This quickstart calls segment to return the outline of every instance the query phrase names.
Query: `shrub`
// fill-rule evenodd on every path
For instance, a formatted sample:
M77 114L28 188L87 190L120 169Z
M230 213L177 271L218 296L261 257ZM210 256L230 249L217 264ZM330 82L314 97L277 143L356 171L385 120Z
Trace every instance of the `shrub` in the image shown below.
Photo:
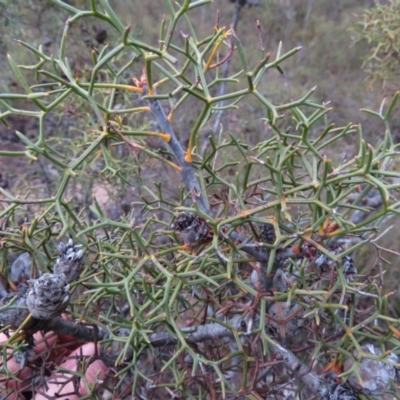
M400 10L400 2L391 0L384 4L377 3L372 7L364 11L361 15L357 15L357 20L352 30L355 43L362 41L367 42L369 49L369 54L364 60L363 66L367 73L371 82L377 81L391 84L398 79L399 53L399 30L398 17ZM389 90L392 85L388 85Z
M31 51L32 65L17 65L10 54L9 63L23 93L0 93L1 120L5 125L12 115L38 120L38 133L32 137L16 132L25 149L0 151L0 157L23 157L42 168L42 175L21 183L18 194L1 188L0 232L3 274L10 282L2 284L0 320L4 332L15 331L3 345L3 357L31 367L34 380L27 385L7 386L17 392L41 393L48 369L54 368L54 347L33 356L38 330L75 337L76 343L95 342L100 346L88 357L81 354L79 366L58 389L59 394L72 381L74 394L82 393L79 384L87 379L85 391L90 398L103 398L108 390L114 398L290 398L355 398L362 395L377 396L384 392L396 393L394 379L398 351L399 321L388 307L390 293L384 292L385 250L377 241L391 230L379 228L398 212L397 190L399 174L389 169L398 149L391 136L390 119L399 94L378 111L364 110L382 121L386 130L376 149L364 141L362 127L326 125L327 105L313 101L314 87L300 98L276 105L256 88L270 69L284 73L285 61L300 51L299 47L284 53L280 43L275 58L264 52L259 60L247 60L246 51L233 29L217 26L207 37L192 26L196 8L205 6L210 0L183 1L181 6L168 1L169 15L161 24L158 45L139 40L121 22L107 0L91 1L89 9L77 9L66 2L53 1L71 15L62 34L58 54L53 55L20 40L20 44ZM214 122L222 113L237 109L250 98L256 99L264 113L263 140L253 146ZM80 69L69 34L88 18L96 20L115 41L92 49L93 66ZM378 274L367 271L358 276L357 251L368 244L375 249ZM177 116L197 110L187 144L179 140ZM348 159L332 153L347 135L359 141L358 153ZM110 368L108 376L96 385L90 384L87 371L99 359ZM241 60L242 72L226 77L222 71L232 56ZM3 363L2 381L16 380L18 375ZM57 242L67 238L67 245L59 244L60 257L54 262ZM71 117L64 131L61 118L67 110ZM22 253L10 267L10 259Z

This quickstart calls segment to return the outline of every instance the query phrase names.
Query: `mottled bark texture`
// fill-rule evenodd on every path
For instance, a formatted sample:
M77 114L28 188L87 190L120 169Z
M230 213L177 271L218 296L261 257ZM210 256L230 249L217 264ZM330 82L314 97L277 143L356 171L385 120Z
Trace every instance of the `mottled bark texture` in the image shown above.
M27 253L22 254L12 265L10 275L14 290L10 291L1 298L0 303L0 326L4 327L7 326L14 330L18 329L30 314L33 317L29 324L24 326L24 328L31 328L35 319L40 320L50 320L60 315L67 307L70 295L70 283L78 279L83 261L84 250L78 250L79 246L75 246L71 238L66 245L61 242L58 248L59 254L56 264L54 268L54 273L46 273L37 279L26 280L30 277L31 265Z

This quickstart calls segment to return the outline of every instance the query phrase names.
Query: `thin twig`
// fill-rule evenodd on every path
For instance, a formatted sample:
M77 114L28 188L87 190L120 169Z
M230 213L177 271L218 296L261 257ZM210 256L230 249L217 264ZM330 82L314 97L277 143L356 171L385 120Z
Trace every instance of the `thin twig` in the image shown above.
M231 58L229 58L225 64L221 75L224 81L221 84L218 97L225 95L227 88L227 83L225 80L228 77L231 63ZM233 16L231 26L235 32L239 21L240 13L243 6L241 1L236 0L235 6L235 10ZM222 118L225 110L218 110L215 121L213 127L213 132L217 132L221 123ZM226 101L223 101L218 104L219 107L223 107ZM231 38L233 44L233 37L232 39Z
M225 63L221 76L223 80L219 88L219 92L218 96L222 96L226 94L227 88L227 84L226 79L228 78L231 62L231 57L228 57ZM232 20L231 25L235 32L239 21L240 14L243 4L238 0L236 0L235 5L235 9ZM217 132L221 123L222 118L224 114L224 109L219 109L216 114L216 118L212 130L213 132ZM203 156L208 146L208 137L204 142L200 152ZM228 55L233 51L234 45L233 46L234 41L232 37L231 49ZM221 101L218 105L223 108L225 101ZM215 157L218 155L216 153Z
M0 199L0 202L3 202L9 204L19 204L23 205L28 204L39 204L48 203L53 201L56 199L51 198L50 199L46 199L28 200L10 199Z

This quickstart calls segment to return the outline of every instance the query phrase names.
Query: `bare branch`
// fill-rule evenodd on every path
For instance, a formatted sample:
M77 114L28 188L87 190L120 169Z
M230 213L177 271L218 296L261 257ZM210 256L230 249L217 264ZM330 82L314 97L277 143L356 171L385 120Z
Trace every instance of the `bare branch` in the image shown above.
M235 10L233 16L231 25L235 32L237 27L239 21L240 13L242 9L243 5L241 1L236 0L235 6ZM215 121L213 127L213 132L217 132L221 123L222 118L224 113L224 109L219 109L217 113ZM231 58L228 58L224 66L221 76L222 79L226 79L228 77L231 63ZM223 96L225 94L227 89L227 85L226 81L223 81L219 89L219 96ZM225 100L218 104L221 108L225 104ZM232 41L233 44L233 38ZM201 152L204 153L204 151Z
M78 339L83 342L92 342L103 339L105 335L103 331L94 326L95 327L90 327L86 325L82 325L77 323L73 321L66 320L60 317L57 317L51 320L43 321L38 325L38 330L48 331L52 331L59 335L67 335Z
M171 138L168 144L173 152L179 165L182 169L182 176L187 190L198 205L200 210L207 215L211 215L211 211L207 199L200 186L193 167L192 163L187 163L185 160L185 156L184 151L177 137L158 100L150 99L149 104L150 108L156 119L163 133L169 134ZM147 93L147 87L143 87L145 96Z
M368 217L371 213L379 208L383 203L382 196L378 189L371 189L363 199L361 199L361 203L363 206L371 209L371 211L366 211L356 210L350 219L350 221L356 225L360 223Z
M285 348L281 345L271 340L270 348L272 352L277 353L284 363L286 368L293 373L315 394L317 393L321 396L325 396L327 389L325 384L318 377L314 372L312 372L308 366L301 362L299 358L294 355L291 351Z

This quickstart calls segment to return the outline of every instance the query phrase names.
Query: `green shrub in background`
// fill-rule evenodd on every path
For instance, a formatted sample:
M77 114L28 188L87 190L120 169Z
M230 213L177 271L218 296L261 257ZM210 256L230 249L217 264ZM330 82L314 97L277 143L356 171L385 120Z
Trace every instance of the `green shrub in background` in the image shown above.
M59 0L52 2L69 13L57 53L52 55L21 40L20 44L31 51L31 64L18 66L11 53L8 59L21 93L0 93L0 119L4 124L15 115L37 121L37 131L32 137L16 132L25 149L20 151L0 149L0 157L23 157L42 166L43 174L34 182L22 182L18 194L1 188L0 232L3 274L11 283L4 286L0 315L17 309L32 314L25 292L18 291L9 259L26 251L32 261L31 279L46 272L61 274L53 267L57 241L73 238L88 254L78 278L70 282L66 318L28 316L3 345L3 360L25 354L35 344L32 335L38 329L76 336L79 341L100 343L99 357L110 367L109 377L91 388L90 398L152 398L232 399L297 398L376 398L386 391L397 397L395 377L400 332L397 315L390 315L390 293L384 292L386 250L376 242L391 229L379 229L400 211L397 196L399 174L389 169L398 152L390 131L390 117L396 105L398 93L378 111L364 110L380 120L386 129L376 149L364 141L362 126L326 124L327 106L312 100L314 89L283 104L273 104L258 87L271 70L285 71L285 61L301 49L284 52L280 43L274 56L260 49L260 59L250 61L234 30L217 24L213 32L197 32L192 24L197 7L206 7L210 0L184 1L179 5L167 1L169 13L161 23L158 44L139 39L124 26L107 0L92 0L88 9L77 8ZM220 112L240 108L251 97L264 113L264 139L255 145L218 125L210 130ZM91 51L92 68L80 69L69 33L88 19L93 20L113 39L105 46L106 38ZM374 247L379 274L357 275L357 252L365 244ZM359 142L358 154L348 159L329 153L347 136ZM50 351L41 357L41 368L36 369L35 382L27 390L34 393L45 382L44 367L51 368ZM188 141L180 141L178 114L189 114L193 119ZM232 57L241 61L242 72L225 77L223 69ZM72 379L83 378L91 359L85 361ZM2 381L16 378L3 362ZM62 117L67 109L71 116L64 130ZM10 331L9 321L2 329ZM24 363L34 362L26 355Z
M377 3L372 7L359 16L352 30L354 37L354 42L366 41L370 50L370 54L365 58L363 66L369 76L371 82L383 82L389 89L399 77L399 72L400 29L399 25L400 15L400 2L397 0L391 0L383 4Z

